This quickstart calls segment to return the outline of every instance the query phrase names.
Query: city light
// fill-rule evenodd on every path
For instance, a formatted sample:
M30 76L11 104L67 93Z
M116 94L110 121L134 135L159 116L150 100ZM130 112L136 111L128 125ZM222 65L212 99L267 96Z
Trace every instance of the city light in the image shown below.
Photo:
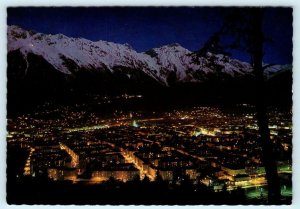
M217 192L221 192L225 184L229 192L241 188L249 191L253 188L263 188L266 184L265 172L260 153L261 148L257 140L258 136L258 128L255 120L249 113L241 114L224 114L219 108L205 107L198 107L191 110L176 110L169 112L153 113L149 116L142 112L137 113L132 111L130 113L114 111L114 115L106 118L99 118L93 114L88 117L87 122L78 123L73 119L87 114L83 112L69 113L68 109L60 110L62 114L71 116L58 119L35 119L29 115L20 117L11 124L7 139L9 144L19 144L30 150L24 166L24 175L38 176L42 173L46 172L49 179L56 181L70 181L74 183L84 182L86 184L100 184L108 180L112 177L123 182L131 181L138 175L140 180L148 177L151 182L155 180L158 173L164 181L173 182L176 175L178 175L177 184L187 175L196 184L200 182ZM270 125L272 140L282 146L281 155L288 157L292 146L291 141L291 116L279 112L270 118ZM282 160L278 166L279 174L291 175L292 171L291 161ZM207 170L207 174L203 176L203 170ZM40 114L49 114L49 110Z

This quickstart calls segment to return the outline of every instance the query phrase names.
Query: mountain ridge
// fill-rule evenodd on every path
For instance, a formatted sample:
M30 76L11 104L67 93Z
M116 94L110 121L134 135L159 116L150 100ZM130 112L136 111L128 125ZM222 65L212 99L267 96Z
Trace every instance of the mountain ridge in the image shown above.
M205 57L200 57L177 43L173 43L156 48L149 49L148 51L140 53L136 51L128 44L121 44L99 40L95 42L82 38L74 38L66 36L62 34L46 34L25 30L17 26L8 26L7 34L8 38L8 52L19 50L23 55L26 62L28 53L32 53L41 56L57 70L66 75L71 75L73 70L86 68L101 71L108 70L113 73L115 68L129 68L141 71L156 81L168 86L168 76L174 73L176 82L201 82L214 74L220 73L231 77L251 74L252 68L250 64L229 57L224 55L208 53ZM66 59L73 63L73 69L66 64ZM129 74L128 77L133 76Z
M196 52L189 51L176 42L142 52L137 52L128 44L119 44L100 40L95 42L82 38L76 38L68 37L62 34L45 34L23 29L17 26L8 26L7 35L8 42L7 47L8 66L7 70L8 84L8 100L11 105L21 105L24 100L37 100L41 97L50 97L56 99L60 97L65 100L71 95L76 98L80 95L96 94L103 95L130 93L149 95L153 98L174 98L182 100L195 100L204 101L207 97L209 101L215 101L221 98L234 101L252 101L255 96L255 78L250 64L221 54L213 54L209 52L204 56L198 56ZM265 71L266 81L273 80L270 90L276 89L282 91L282 95L287 95L291 93L292 65L271 65ZM283 74L286 82L279 82ZM275 91L274 98L278 95Z

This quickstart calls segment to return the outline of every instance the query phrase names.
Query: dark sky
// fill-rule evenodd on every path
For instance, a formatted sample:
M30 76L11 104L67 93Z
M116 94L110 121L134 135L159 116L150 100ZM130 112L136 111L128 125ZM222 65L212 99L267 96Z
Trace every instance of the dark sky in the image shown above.
M137 7L103 7L95 8L81 7L74 8L70 7L66 8L52 7L45 8L33 7L22 7L18 8L8 8L8 17L7 21L8 25L18 25L26 29L31 29L38 32L55 34L61 33L71 37L83 37L87 39L95 41L100 40L110 41L118 43L129 43L133 48L139 52L171 43L179 43L184 47L192 51L199 50L212 34L220 29L222 25L224 12L227 9L202 7L171 7L167 8L157 7L145 8ZM273 39L273 42L266 44L264 62L283 64L292 63L292 9L282 8L270 8L266 11L263 29L265 34ZM250 61L249 55L235 50L233 57L246 61Z

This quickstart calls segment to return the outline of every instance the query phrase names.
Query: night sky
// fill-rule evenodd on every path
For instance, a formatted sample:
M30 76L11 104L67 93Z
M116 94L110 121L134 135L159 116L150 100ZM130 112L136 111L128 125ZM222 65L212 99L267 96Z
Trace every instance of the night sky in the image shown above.
M74 8L70 7L66 8L52 7L45 8L31 7L21 7L19 8L7 8L8 16L7 21L8 25L17 25L26 29L34 30L38 32L54 34L61 33L71 37L81 37L95 41L102 40L120 43L129 43L136 51L141 52L156 47L172 43L178 43L189 50L194 51L200 49L212 34L221 29L225 9L218 8L198 7L173 7L169 8L155 7L148 8L134 7L129 8L113 7L86 8L82 7ZM284 8L269 8L266 10L263 28L265 35L272 38L272 42L265 44L265 50L264 63L288 64L292 62L292 9ZM231 56L246 61L250 61L249 55L240 51L234 51Z

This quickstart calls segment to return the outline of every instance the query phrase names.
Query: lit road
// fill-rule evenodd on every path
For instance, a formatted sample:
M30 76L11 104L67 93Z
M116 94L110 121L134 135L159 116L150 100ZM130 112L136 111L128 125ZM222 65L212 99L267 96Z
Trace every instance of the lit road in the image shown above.
M116 147L115 144L105 141L103 141L101 142L109 145L115 148L115 147L120 149L121 152L120 153L124 158L126 163L133 163L135 167L139 170L140 174L140 179L142 179L146 176L150 178L149 179L153 181L154 180L154 176L152 176L148 174L146 174L146 170L145 172L142 167L141 167L135 162L133 158L132 158L128 155L126 154L124 149L122 148Z
M126 119L118 119L118 122L117 122L110 120L105 123L107 124L95 125L88 126L73 128L68 128L64 129L64 132L68 133L77 132L91 131L94 130L102 129L119 126L124 125L131 125L132 123L132 119L124 118ZM163 118L148 118L150 119L146 119L136 120L136 122L143 122L160 121L165 119Z
M27 176L25 175L30 175L31 171L30 173L30 169L31 165L30 167L31 157L32 155L35 150L34 148L30 148L30 152L28 158L27 157L26 163L24 169L24 175Z
M148 178L152 181L154 181L154 177L148 174L146 174L146 173L143 169L143 168L138 165L134 160L134 159L130 157L130 156L125 153L125 151L122 151L121 153L124 158L125 158L125 162L129 163L133 163L135 166L140 172L140 179L143 179L145 176L150 177Z

